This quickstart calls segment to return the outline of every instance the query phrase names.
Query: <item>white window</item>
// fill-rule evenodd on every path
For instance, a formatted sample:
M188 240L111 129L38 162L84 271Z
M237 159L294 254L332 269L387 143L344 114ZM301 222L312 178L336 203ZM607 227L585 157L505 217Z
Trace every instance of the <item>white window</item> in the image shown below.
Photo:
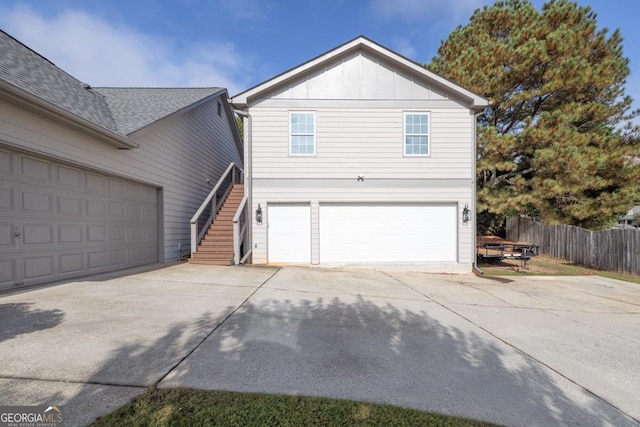
M311 112L290 112L290 155L315 155L315 113Z
M408 112L404 114L404 154L408 156L425 156L429 155L429 113L419 112Z

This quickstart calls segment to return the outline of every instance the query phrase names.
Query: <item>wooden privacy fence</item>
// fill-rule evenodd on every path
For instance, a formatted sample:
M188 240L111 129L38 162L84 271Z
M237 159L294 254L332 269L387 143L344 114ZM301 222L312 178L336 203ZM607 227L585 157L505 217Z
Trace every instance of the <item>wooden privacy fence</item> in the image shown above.
M506 229L506 238L511 241L532 243L540 246L540 253L592 268L627 273L640 274L640 230L620 229L614 229L595 231L590 231L579 227L566 225L544 225L528 217L514 217L507 218Z

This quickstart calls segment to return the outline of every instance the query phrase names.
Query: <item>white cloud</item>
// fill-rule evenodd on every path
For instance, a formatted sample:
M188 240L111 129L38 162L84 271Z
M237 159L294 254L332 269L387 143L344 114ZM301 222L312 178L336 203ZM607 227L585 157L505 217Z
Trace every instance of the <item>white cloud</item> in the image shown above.
M199 43L192 41L182 46L174 40L150 35L128 27L115 25L95 16L79 11L69 10L48 18L28 8L18 6L8 10L0 10L0 24L7 32L75 77L93 86L155 86L164 87L217 86L226 87L232 95L246 86L246 71L251 67L251 59L239 53L231 42Z
M486 0L372 0L369 6L369 10L376 19L385 22L400 20L412 23L444 18L453 22L457 22L469 18L474 10L486 3Z
M399 38L392 41L393 46L393 50L406 57L412 60L416 61L417 50L408 39L404 38Z

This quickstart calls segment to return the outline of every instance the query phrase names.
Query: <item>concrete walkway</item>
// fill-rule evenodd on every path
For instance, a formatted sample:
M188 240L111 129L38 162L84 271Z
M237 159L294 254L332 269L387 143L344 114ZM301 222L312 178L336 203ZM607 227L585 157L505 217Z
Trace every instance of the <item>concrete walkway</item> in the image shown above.
M640 411L640 285L596 277L529 277L497 281L468 275L433 275L420 273L283 267L218 267L182 264L155 270L137 270L126 276L106 275L0 298L0 405L62 404L68 425L83 425L125 403L151 385L318 395L387 403L470 417L515 426L585 425L592 426L639 426Z

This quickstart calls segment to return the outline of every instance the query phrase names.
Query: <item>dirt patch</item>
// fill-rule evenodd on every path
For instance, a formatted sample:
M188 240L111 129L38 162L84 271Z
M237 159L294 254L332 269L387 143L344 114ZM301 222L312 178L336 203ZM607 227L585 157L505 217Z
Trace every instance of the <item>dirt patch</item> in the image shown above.
M523 264L521 260L511 259L487 261L480 262L478 265L480 269L484 269L488 268L507 271L518 272L523 272L537 274L545 274L550 275L559 273L566 269L570 264L563 260L553 258L543 255L539 255L528 260L526 267Z

